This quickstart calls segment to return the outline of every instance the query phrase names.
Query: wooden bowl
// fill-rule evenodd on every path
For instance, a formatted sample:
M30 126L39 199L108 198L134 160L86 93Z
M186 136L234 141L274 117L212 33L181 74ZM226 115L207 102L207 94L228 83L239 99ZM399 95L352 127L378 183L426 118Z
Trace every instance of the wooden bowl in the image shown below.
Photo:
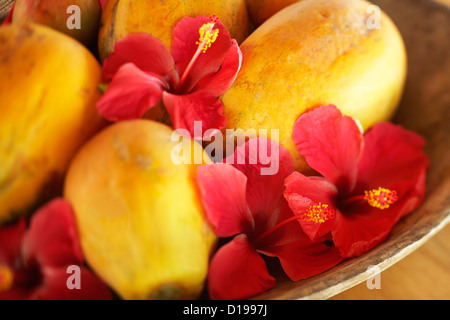
M372 0L374 4L378 5L394 20L403 36L406 44L409 62L409 73L403 98L398 111L393 121L424 136L427 142L426 151L432 163L427 178L427 195L422 206L398 223L385 243L359 257L347 260L335 267L317 276L297 282L292 282L280 273L277 279L277 287L254 298L257 299L327 299L368 279L373 275L373 270L383 271L408 255L424 243L450 222L450 14L450 9L429 0ZM369 269L372 265L378 268Z
M11 9L14 2L14 0L0 0L0 24L2 23L4 19L8 16L8 14Z
M372 2L380 6L397 24L405 40L409 61L409 73L403 99L394 121L424 136L427 141L426 151L431 161L427 184L427 195L423 204L420 208L399 222L386 242L360 257L347 260L330 270L314 277L298 282L291 282L281 271L277 277L277 287L254 298L257 299L327 299L368 279L373 275L370 266L376 266L378 271L382 271L391 266L419 247L450 222L450 124L450 53L450 9L429 0L373 0ZM6 17L13 0L0 0L0 22Z

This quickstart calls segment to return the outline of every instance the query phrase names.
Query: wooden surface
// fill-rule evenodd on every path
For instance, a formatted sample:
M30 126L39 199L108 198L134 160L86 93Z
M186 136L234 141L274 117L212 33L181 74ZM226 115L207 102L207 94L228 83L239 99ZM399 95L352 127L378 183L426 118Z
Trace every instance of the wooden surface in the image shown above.
M427 299L440 300L450 300L450 226L447 226L435 236L414 252L380 274L379 281L380 285L380 289L373 288L369 290L370 284L375 284L375 280L369 281L369 286L364 282L346 291L331 298L331 300L421 300Z

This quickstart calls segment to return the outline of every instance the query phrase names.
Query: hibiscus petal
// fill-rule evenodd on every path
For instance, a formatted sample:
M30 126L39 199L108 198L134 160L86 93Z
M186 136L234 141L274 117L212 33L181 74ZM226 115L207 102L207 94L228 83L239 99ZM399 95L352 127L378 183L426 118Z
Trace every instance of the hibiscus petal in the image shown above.
M193 138L199 140L211 138L204 133L210 129L214 129L221 130L225 125L225 118L222 114L223 106L222 102L215 97L205 92L198 92L186 95L174 95L164 91L163 98L164 104L169 114L175 129L187 129ZM199 131L195 130L195 122L201 122L201 130Z
M218 21L213 28L220 30L216 40L212 45L205 53L202 52L189 72L188 76L180 89L180 92L188 93L195 85L198 81L207 75L217 72L225 59L232 44L231 37L222 22ZM199 33L200 28L205 24L210 22L209 18L205 16L199 16L195 18L186 17L179 21L173 30L173 39L171 47L171 52L179 74L183 74L198 49Z
M109 85L106 91L97 104L97 108L100 114L105 118L111 121L121 121L141 118L149 109L153 107L161 100L163 93L164 85L161 80L142 71L133 64L129 63L121 67Z
M132 63L143 72L155 74L170 88L175 87L178 83L179 77L173 59L171 55L163 43L158 39L148 34L142 33L130 34L115 43L114 52L104 61L103 68L104 78L109 81L113 78L122 66L128 63Z
M375 125L365 134L365 147L359 165L358 177L359 189L374 189L380 187L387 187L393 183L411 179L418 176L429 167L429 160L423 151L424 143L424 139L415 133L404 129L401 126L386 122Z
M208 275L208 289L211 298L217 300L233 300L249 298L273 288L275 284L275 279L269 274L264 260L251 245L245 235L238 235L230 242L221 247L216 253L212 259Z
M310 242L307 244L303 241L298 241L296 242L292 242L279 246L268 248L261 252L269 256L278 257L284 271L292 281L297 281L314 276L328 270L343 261L344 259L340 254L339 250L334 246L329 247L322 243L316 243Z
M251 234L253 231L254 223L246 202L246 195L247 179L244 174L228 164L213 164L200 166L197 171L197 184L199 188L202 201L208 219L213 226L215 234L219 237L229 237L240 233Z
M286 198L290 195L295 193L304 197L308 198L317 203L321 202L335 207L335 197L337 196L338 192L337 188L325 178L319 177L310 176L306 176L298 172L294 172L286 178L285 181L286 190L283 192Z
M296 281L310 277L320 273L334 266L343 260L338 249L333 246L328 246L322 243L313 243L303 231L295 218L293 213L289 208L285 200L281 207L280 219L277 223L277 228L273 228L271 232L261 239L255 244L257 251L268 256L279 258L282 268L292 281Z
M20 259L21 255L21 250L22 240L26 230L26 223L25 219L22 219L17 223L10 225L0 227L0 265L4 264L10 267L16 266L16 261Z
M331 182L337 186L341 194L349 193L354 187L356 182L358 164L363 147L363 135L354 119L343 115L335 106L330 105L317 108L301 116L295 124L293 134L293 139L300 153L305 157L308 164Z
M399 219L407 215L413 211L421 205L425 197L426 191L426 183L427 169L423 167L423 171L414 179L409 181L403 181L396 186L395 184L391 187L395 190L401 190L398 194L402 197L407 199L407 205L404 205L400 211L398 219ZM403 190L407 191L409 194L403 194Z
M283 233L280 235L274 234L273 237L278 236L279 240L257 251L271 257L277 257L280 261L282 267L285 272L292 281L297 281L311 277L321 273L335 266L344 260L339 251L335 246L328 246L322 243L312 243L305 233L303 233L298 224L291 223L284 229L280 229L273 233Z
M54 268L48 267L42 269L42 274L43 280L42 284L33 291L29 299L34 300L112 300L112 294L106 285L96 276L90 271L83 266L72 265L80 269L73 271L67 269L69 266L61 268ZM75 288L70 289L68 285L74 285L79 279L80 289ZM79 276L78 280L74 279Z
M351 213L347 212L344 214L337 214L335 228L332 233L334 242L339 249L342 255L346 257L353 257L358 256L368 251L384 241L388 235L394 223L394 215L384 211L382 212L378 209L374 208L360 207L360 211Z
M53 266L55 267L83 263L83 257L79 242L73 210L69 203L62 199L56 199L51 202L36 212L32 219L28 232L25 234L23 244L23 254L25 261L28 265L36 263L40 266Z
M247 178L247 202L255 222L255 233L260 233L276 224L279 214L279 210L283 196L284 184L285 178L294 171L294 166L292 158L289 152L283 147L274 141L264 138L255 138L236 148L235 153L226 159L226 163L230 163L240 171L244 173Z
M212 95L218 97L225 93L229 89L236 79L242 65L242 60L243 58L242 53L236 40L232 39L232 44L230 49L221 66L220 70L215 73L207 75L200 80L192 91L203 91L208 92Z

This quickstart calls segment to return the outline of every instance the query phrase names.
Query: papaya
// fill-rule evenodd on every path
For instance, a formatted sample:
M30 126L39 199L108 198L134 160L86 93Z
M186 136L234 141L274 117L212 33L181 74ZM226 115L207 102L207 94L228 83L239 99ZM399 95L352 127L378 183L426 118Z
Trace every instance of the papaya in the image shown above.
M101 67L93 55L79 42L61 33L47 27L35 24L15 24L0 28L0 117L0 224L26 213L51 197L62 192L62 181L70 161L80 146L105 125L104 120L99 116L95 106L101 95L97 88L102 78Z
M210 15L214 14L218 16L230 33L231 37L235 39L240 43L247 37L249 30L249 22L245 0L230 0L226 1L216 0L187 0L183 1L173 0L167 0L163 1L157 0L138 1L130 0L109 0L104 8L101 21L101 26L99 34L99 53L102 60L104 59L113 51L115 42L123 38L130 33L148 33L159 39L170 49L172 38L172 31L178 21L187 16L194 17L202 15Z
M238 135L249 130L278 130L280 144L291 152L297 170L306 172L310 169L294 144L292 137L295 122L304 113L318 106L331 104L335 105L345 114L359 120L364 130L381 121L389 120L394 113L403 93L407 69L407 57L402 37L392 20L379 9L380 28L375 27L372 3L359 0L303 0L288 7L275 14L254 31L242 44L243 62L242 68L232 87L221 97L227 122L226 127L233 130L241 129Z
M102 9L99 0L16 0L16 2L12 18L12 23L23 23L30 22L45 25L64 33L79 41L92 50L96 47L98 32Z
M249 17L251 21L255 26L259 26L269 18L284 8L288 6L302 0L247 0L247 6Z
M106 128L84 145L72 162L66 178L64 195L74 208L82 248L87 262L96 272L121 298L133 300L156 299L196 299L202 292L208 268L209 257L216 243L216 237L205 217L195 180L198 165L211 162L199 143L180 137L167 126L150 120L140 119L117 123ZM181 154L181 160L173 161L172 153Z

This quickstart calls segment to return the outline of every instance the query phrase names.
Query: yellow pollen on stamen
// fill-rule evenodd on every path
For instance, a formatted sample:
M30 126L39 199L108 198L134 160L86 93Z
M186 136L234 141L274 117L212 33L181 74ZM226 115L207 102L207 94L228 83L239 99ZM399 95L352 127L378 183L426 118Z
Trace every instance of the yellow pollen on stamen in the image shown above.
M199 47L199 48L204 54L207 50L216 40L219 34L219 29L214 29L215 24L214 22L211 22L204 24L200 27L199 32L200 37L198 42L195 43L200 46Z
M201 26L199 30L199 41L195 43L199 46L198 47L186 68L185 69L176 88L176 92L181 89L194 65L202 53L205 53L212 45L217 39L219 34L219 29L214 29L215 25L220 22L217 16L213 15L209 17L209 22Z
M4 265L0 264L0 294L1 292L5 292L7 291L12 287L14 279L13 274L9 267L8 267Z
M396 192L397 191L392 191L388 189L379 187L378 189L368 190L370 191L365 191L365 195L364 198L371 206L382 210L388 208L399 199L398 198Z
M304 214L303 214L301 218L309 222L319 223L323 223L330 219L334 217L334 210L329 208L330 207L326 204L319 203L318 205L311 205Z

